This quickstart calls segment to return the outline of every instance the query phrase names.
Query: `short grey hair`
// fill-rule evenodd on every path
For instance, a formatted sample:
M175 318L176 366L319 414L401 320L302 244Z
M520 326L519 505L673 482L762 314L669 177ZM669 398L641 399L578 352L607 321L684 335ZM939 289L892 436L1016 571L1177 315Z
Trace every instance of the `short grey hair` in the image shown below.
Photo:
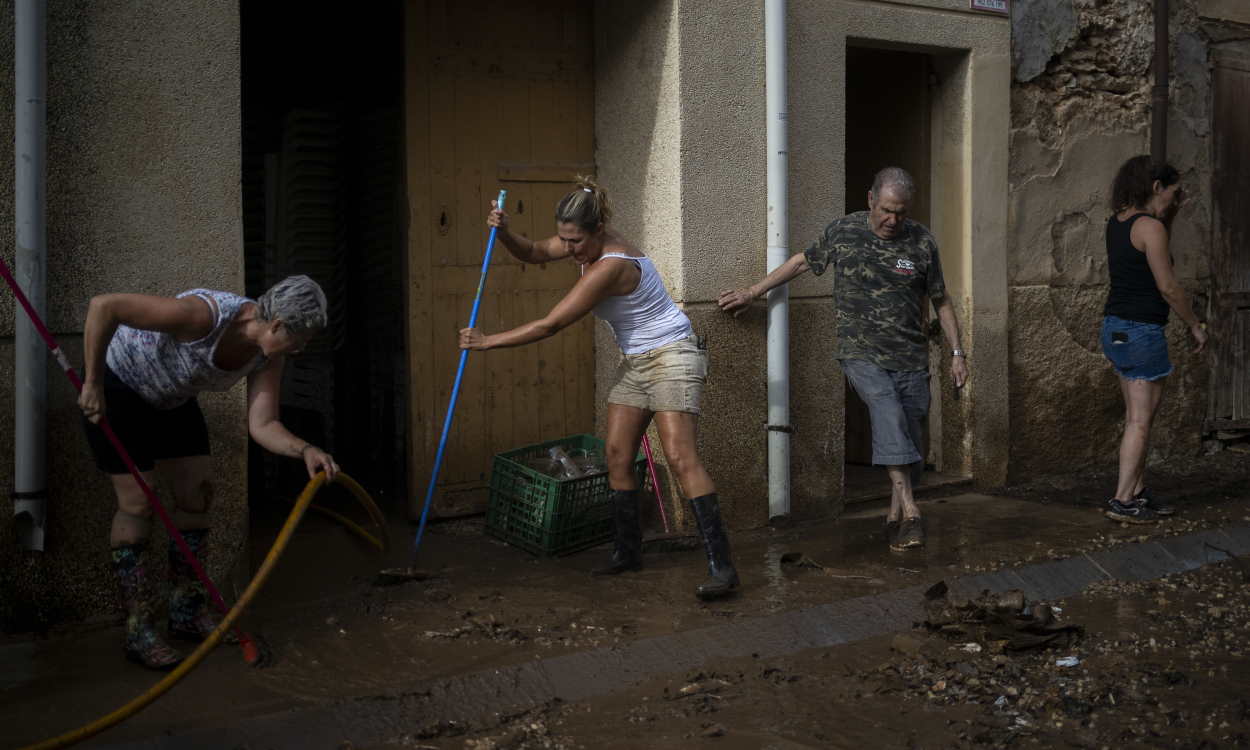
M307 275L294 275L280 281L260 296L257 301L258 317L264 321L281 320L294 333L315 332L327 327L327 299L321 287Z
M883 169L876 173L871 189L874 197L879 197L882 191L888 188L894 188L904 201L909 201L915 196L916 190L915 183L911 175L904 169L891 166Z

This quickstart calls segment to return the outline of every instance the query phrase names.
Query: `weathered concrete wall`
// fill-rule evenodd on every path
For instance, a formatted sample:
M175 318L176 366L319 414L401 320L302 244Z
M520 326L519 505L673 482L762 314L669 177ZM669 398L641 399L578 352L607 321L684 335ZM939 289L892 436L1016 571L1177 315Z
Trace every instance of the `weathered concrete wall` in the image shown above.
M712 371L701 429L701 452L719 486L732 525L756 526L767 520L765 331L763 305L735 319L714 307L718 291L754 282L765 273L766 180L763 21L759 0L734 0L714 5L668 0L626 4L602 1L597 5L596 158L600 176L616 198L617 225L655 257L670 289L709 341ZM848 37L950 56L955 77L939 124L957 135L941 158L943 171L933 182L947 192L954 183L963 187L945 208L944 228L952 234L942 250L955 271L948 279L964 317L965 339L976 354L983 390L947 407L951 415L950 455L956 471L971 471L974 446L985 442L988 458L980 467L992 483L1005 469L1007 455L994 453L1006 428L1006 307L1004 198L1009 47L1007 20L973 13L960 0L926 0L909 7L840 0L809 0L790 3L790 250L804 249L830 220L846 212L843 179L845 139L845 51ZM811 517L837 511L841 502L844 430L843 378L833 358L832 309L828 280L807 277L791 286L792 452L792 514ZM599 387L609 382L619 354L602 327L597 342ZM1001 156L972 159L973 127L979 142Z
M1011 119L1009 273L1011 288L1011 472L1014 477L1115 461L1123 410L1116 378L1102 355L1097 338L1108 281L1104 238L1110 183L1125 158L1149 151L1150 94L1153 35L1152 4L1144 0L1110 3L1093 0L1017 0L1012 4L1015 61ZM1200 28L1196 8L1194 0L1172 0L1172 80L1169 116L1169 160L1180 170L1187 200L1174 224L1171 245L1179 278L1192 294L1206 290L1210 241L1209 84L1206 37ZM1180 456L1198 450L1207 372L1201 358L1188 354L1184 326L1173 318L1168 337L1176 373L1170 377L1156 433L1170 438L1153 442L1152 457ZM1037 24L1036 19L1051 19L1051 26Z
M241 290L239 22L235 5L201 0L173 5L148 0L103 4L80 0L51 0L48 11L48 322L76 364L81 364L81 324L91 295L109 291L170 294L196 285ZM0 512L0 626L32 628L53 620L111 615L114 597L107 562L109 524L115 504L110 487L89 458L72 391L58 367L49 364L49 523L47 551L29 554L15 548L9 511ZM246 459L242 389L202 399L213 441L218 489L213 523L220 531L209 571L220 580L241 540L246 513ZM0 293L0 393L0 488L12 490L13 444L13 305L8 291ZM13 238L12 148L3 148L0 159L0 236ZM0 77L0 142L12 144L12 74ZM13 69L12 12L0 13L0 68ZM164 533L152 537L164 565ZM12 262L12 242L7 240L0 251Z

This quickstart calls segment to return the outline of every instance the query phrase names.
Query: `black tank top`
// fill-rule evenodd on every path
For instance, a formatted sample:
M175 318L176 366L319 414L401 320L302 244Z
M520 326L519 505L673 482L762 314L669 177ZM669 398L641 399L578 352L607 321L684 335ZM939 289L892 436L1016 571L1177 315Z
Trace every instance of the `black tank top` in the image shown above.
M1110 287L1104 314L1139 322L1166 325L1170 308L1159 291L1147 260L1146 253L1138 250L1131 243L1131 229L1136 220L1149 214L1138 213L1121 222L1113 214L1108 220L1106 234Z

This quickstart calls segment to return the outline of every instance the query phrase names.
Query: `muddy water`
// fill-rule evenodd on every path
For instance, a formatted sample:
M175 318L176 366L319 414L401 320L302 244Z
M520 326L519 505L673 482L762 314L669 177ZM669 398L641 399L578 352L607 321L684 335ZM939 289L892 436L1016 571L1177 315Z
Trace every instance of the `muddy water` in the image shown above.
M882 509L868 509L829 524L734 535L734 553L744 583L741 593L728 601L706 604L694 599L693 588L707 572L701 549L646 553L643 571L600 580L587 574L607 554L606 547L558 559L539 559L483 535L479 520L431 527L417 563L435 577L396 586L373 586L377 561L345 554L347 541L332 525L310 526L305 541L293 546L270 587L274 595L258 604L257 614L282 661L254 677L264 688L293 697L314 699L385 693L401 684L606 646L885 591L959 573L1007 552L1035 546L1038 534L1019 525L1020 504L974 494L934 502L928 515L929 543L925 549L904 554L891 552L884 541ZM321 598L287 603L286 596L308 589L317 578L338 580ZM799 551L825 568L793 570L779 562L782 554ZM1090 523L1088 513L1063 508L1053 515L1067 523ZM351 560L350 566L326 571L325 560L332 557ZM1048 548L1062 544L1063 536L1055 534ZM406 530L397 528L396 539L404 539Z
M1063 619L1085 625L1086 637L1073 648L1018 654L967 653L956 643L918 631L912 635L919 648L912 655L894 650L892 636L770 660L751 658L728 661L700 671L660 676L628 691L571 706L549 706L518 717L490 731L450 736L431 731L378 747L476 748L681 748L704 745L725 748L773 748L1174 747L1250 747L1250 634L1243 624L1250 611L1247 578L1237 566L1226 564L1149 583L1105 585L1061 603ZM1073 668L1055 665L1065 655L1079 660Z
M383 694L419 681L602 647L891 590L1015 561L1061 556L1103 534L1123 533L1089 510L1049 507L1045 527L1020 522L1037 510L1033 504L979 495L962 495L925 503L929 542L924 549L901 554L889 551L883 536L883 508L867 508L834 522L737 534L732 541L743 584L741 594L727 601L707 604L696 601L691 592L706 571L701 549L646 553L644 570L602 580L587 575L607 553L605 547L557 559L537 558L483 535L480 520L432 526L417 563L434 574L432 579L387 587L372 586L379 561L360 554L333 524L312 525L289 554L256 613L281 662L252 678L265 689L300 700ZM781 555L797 551L824 567L820 571L782 566ZM402 564L409 529L396 528L399 549L388 564ZM309 600L307 590L320 585L321 598ZM343 560L344 564L327 569L326 560Z

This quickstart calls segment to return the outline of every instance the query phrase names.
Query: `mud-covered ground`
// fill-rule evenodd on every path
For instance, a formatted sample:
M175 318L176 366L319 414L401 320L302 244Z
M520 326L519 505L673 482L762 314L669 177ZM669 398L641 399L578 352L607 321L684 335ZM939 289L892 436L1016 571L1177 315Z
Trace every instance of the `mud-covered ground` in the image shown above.
M1230 451L1152 469L1151 489L1180 508L1179 517L1155 528L1110 523L1100 513L1115 481L1110 471L1058 475L978 494L965 487L934 491L921 498L930 537L925 550L890 553L882 535L883 505L853 504L840 518L786 523L733 534L734 555L744 582L740 595L725 602L701 603L691 593L704 572L702 552L681 538L646 545L644 570L604 581L587 575L608 553L603 547L560 558L537 558L484 535L480 518L430 526L419 560L431 577L392 586L375 586L379 569L403 563L411 528L396 525L392 558L380 558L337 525L320 517L308 517L245 622L273 645L275 660L267 670L245 667L234 649L219 649L185 681L153 706L99 738L106 743L169 736L291 710L398 695L436 680L786 612L1154 537L1250 521L1250 453ZM653 675L622 690L577 704L555 704L473 725L451 725L433 715L397 732L384 747L473 748L800 747L1235 747L1245 745L1249 635L1246 579L1235 561L1152 583L1100 587L1059 605L1062 621L1082 625L1086 636L1071 648L1042 653L998 654L990 643L975 653L924 629L775 659L730 659L690 672ZM39 740L90 721L150 687L154 676L123 661L118 626L0 640L0 734L19 743ZM252 557L260 560L272 539L259 522ZM782 557L796 551L824 568L784 566ZM1080 660L1073 668L1054 665L1064 655ZM341 738L327 738L312 746L340 747Z
M1002 652L973 636L950 638L923 629L771 660L747 658L692 672L666 675L622 693L576 705L552 705L508 719L501 726L474 731L435 722L381 747L436 748L667 748L692 747L751 748L966 748L991 747L1098 748L1132 747L1209 748L1250 746L1250 581L1244 562L1236 560L1152 582L1099 584L1081 596L1055 602L1061 622L1083 626L1084 635L1075 643L1027 652Z
M435 721L382 747L493 749L498 748L803 748L1144 747L1199 748L1250 747L1250 561L1236 560L1144 583L1102 583L1069 600L1052 602L1061 623L1079 625L1083 633L1074 643L1010 653L971 634L952 639L919 626L914 631L768 660L749 658L656 678L628 691L574 705L549 705L486 727L449 726ZM1104 525L1058 537L1038 531L1047 543L1021 544L945 565L951 575L990 569L1250 519L1250 454L1240 449L1152 468L1150 489L1179 508L1179 517L1158 526ZM1051 476L994 490L994 494L1029 501L1033 513L1015 523L1042 527L1071 524L1071 509L1099 515L1116 479L1113 471ZM939 491L925 501L931 508L947 502ZM895 573L906 570L907 558L894 557ZM845 572L872 574L861 562Z

